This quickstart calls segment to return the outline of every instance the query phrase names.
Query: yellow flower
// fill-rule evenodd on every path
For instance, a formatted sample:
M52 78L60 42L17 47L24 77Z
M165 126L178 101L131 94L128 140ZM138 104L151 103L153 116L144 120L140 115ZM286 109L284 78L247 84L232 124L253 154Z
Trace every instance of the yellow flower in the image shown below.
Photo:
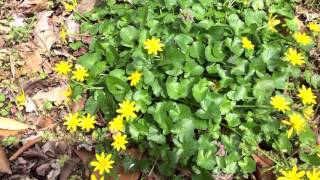
M96 176L95 176L93 173L90 177L91 180L98 180ZM104 176L102 176L98 179L100 180L104 180Z
M297 42L298 43L302 45L308 45L312 43L312 40L310 36L309 37L306 33L302 33L298 32L296 34L295 32L293 36L294 38Z
M275 26L276 26L282 22L278 19L275 18L278 16L274 15L276 16L272 16L272 13L269 17L268 24L268 29L273 32L277 32L276 28L275 30Z
M63 44L66 44L67 43L67 39L66 41L67 37L67 34L66 29L64 25L62 25L59 33L60 39Z
M96 157L97 161L92 161L90 164L90 165L95 167L94 170L95 171L99 171L100 176L101 175L105 172L110 173L110 169L114 168L113 167L112 164L115 162L111 160L112 155L110 154L105 155L105 153L103 152L99 155L100 154L96 154Z
M109 130L112 132L116 132L123 131L124 129L123 117L119 115L118 116L113 119L113 120L109 122Z
M298 93L299 91L298 98L299 96L302 100L302 103L305 105L312 104L316 104L316 97L313 93L311 89L312 88L308 88L308 90L303 84L301 88L299 88Z
M59 63L55 64L54 70L57 74L62 75L66 75L71 71L72 65L72 64L67 61L60 61Z
M132 73L128 78L128 80L131 80L130 85L132 86L136 86L140 80L142 75L142 73L138 71L136 71Z
M288 130L288 137L289 139L292 135L294 130L297 134L298 134L303 131L304 131L305 124L306 124L304 119L297 113L293 113L292 115L289 115L289 121L285 120L282 121L282 123L292 127Z
M85 80L85 78L89 76L88 71L88 70L84 68L84 67L80 65L76 65L75 68L76 69L72 72L73 76L72 74L72 79L77 80L75 81L79 81L81 82Z
M159 52L163 51L162 47L165 45L161 43L160 40L160 39L153 37L150 39L148 39L144 41L144 47L147 51L148 49L148 54L158 55L156 54L158 54L158 50Z
M284 97L277 95L273 97L271 97L271 99L270 104L274 106L273 107L279 111L283 112L284 114L286 110L290 110L289 106L288 106L289 104Z
M110 145L114 146L112 147L118 151L120 151L122 148L122 150L126 150L126 144L129 142L126 140L127 136L125 135L117 134L113 136L114 142Z
M66 89L64 90L63 94L65 98L65 102L68 103L71 101L72 90L70 86L68 85Z
M283 175L282 177L278 177L277 180L302 180L303 176L304 178L305 172L306 171L298 171L298 169L296 165L292 168L291 172L290 170L286 171L281 171L282 175Z
M23 89L17 97L16 96L17 105L20 106L24 106L26 102L26 97L24 92Z
M242 37L242 47L249 50L254 50L254 46L250 40L246 37Z
M307 23L309 24L307 25L310 30L314 32L320 32L320 27L317 23L313 22L309 22L311 23Z
M303 114L306 119L311 120L313 118L314 114L313 106L311 105L309 106L308 106L303 110Z
M77 0L72 0L72 3L71 4L64 2L61 3L64 5L65 9L67 12L71 12L71 11L75 10L76 6L78 5Z
M73 113L69 113L68 115L63 118L67 121L62 124L67 126L67 130L71 131L69 132L74 132L78 129L77 128L80 124L79 114L77 113L71 114Z
M285 54L285 59L291 63L291 64L296 65L301 65L305 63L304 59L301 53L298 53L296 49L290 48L289 48L287 52Z
M80 120L80 125L83 130L90 131L92 129L94 129L94 124L96 123L95 118L95 116L91 116L88 112L87 116L82 116Z
M135 103L133 100L132 102L128 100L124 100L123 102L119 104L120 108L115 111L120 114L128 120L130 118L135 118L137 117L136 112L139 110L137 109L139 108L135 107Z
M308 180L320 180L320 170L313 167L313 170L311 171L307 171L306 173L307 178L308 176Z

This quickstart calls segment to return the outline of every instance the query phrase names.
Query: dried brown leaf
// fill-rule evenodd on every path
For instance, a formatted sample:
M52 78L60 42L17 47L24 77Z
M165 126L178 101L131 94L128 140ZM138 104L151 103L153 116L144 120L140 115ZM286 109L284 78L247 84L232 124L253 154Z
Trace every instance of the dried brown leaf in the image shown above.
M1 117L0 118L0 129L9 130L18 131L25 130L29 128L29 126L25 124L9 118Z
M36 73L34 72L38 72L42 70L42 64L44 60L43 59L40 54L40 52L36 50L36 51L31 52L27 52L21 53L21 56L24 60L26 66L23 69L24 73L27 74L31 72Z
M0 172L10 174L12 174L11 167L10 169L10 164L5 153L4 149L0 146Z
M64 92L66 91L68 87L66 86L62 86L58 87L50 88L49 91L40 91L35 94L32 98L34 100L41 100L41 102L46 103L44 102L49 101L53 102L58 105L63 103L66 99L66 96L64 96ZM36 104L39 105L44 105L42 104Z
M30 147L37 143L38 142L42 141L41 140L41 137L39 136L35 136L31 138L23 144L23 146L18 149L9 159L11 161L15 160L17 158L26 150Z
M49 23L50 18L48 18L52 15L53 11L43 11L38 14L38 21L36 25L35 26L33 34L35 39L35 42L38 46L41 53L45 52L49 52L53 44L58 41L59 37L57 33L55 32L54 27L51 23Z

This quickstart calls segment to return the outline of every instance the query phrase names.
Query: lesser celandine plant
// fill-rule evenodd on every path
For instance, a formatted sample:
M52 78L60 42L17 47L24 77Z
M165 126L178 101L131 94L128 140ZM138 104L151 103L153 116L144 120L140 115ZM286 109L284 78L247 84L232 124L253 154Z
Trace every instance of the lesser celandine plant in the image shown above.
M243 179L256 170L256 163L252 155L263 155L275 163L272 170L280 180L317 179L320 171L315 167L320 165L319 150L314 133L310 125L315 114L320 77L315 71L315 66L308 53L314 46L319 30L317 22L307 22L308 31L298 32L298 23L293 11L293 1L281 0L250 0L246 1L210 0L163 0L155 1L135 0L128 2L119 2L107 0L91 12L81 15L81 33L90 34L93 38L89 48L89 52L79 58L74 67L63 61L55 66L55 71L70 78L73 99L77 99L85 92L89 94L84 111L66 116L65 126L72 132L91 133L96 142L96 158L90 164L93 170L106 177L115 176L120 164L128 171L137 168L145 174L155 171L163 176L179 179L183 178L183 173L179 173L181 169L189 169L194 179L210 179L214 176L233 174L235 179ZM126 153L127 148L135 148L145 155L142 161L137 161ZM105 122L105 127L97 126L93 116L97 112L101 113ZM68 4L68 11L74 11L73 4Z

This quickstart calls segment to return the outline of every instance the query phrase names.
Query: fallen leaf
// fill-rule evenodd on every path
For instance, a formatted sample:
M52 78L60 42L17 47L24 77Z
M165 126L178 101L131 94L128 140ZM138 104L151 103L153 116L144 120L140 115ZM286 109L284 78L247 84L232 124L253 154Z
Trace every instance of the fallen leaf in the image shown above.
M0 118L0 129L8 130L12 130L16 131L25 130L29 128L29 126L25 124L9 118L1 117Z
M72 42L75 40L80 31L79 24L74 20L74 16L72 15L70 15L65 21L66 29L68 33L68 40Z
M224 175L220 175L214 176L215 180L233 180L233 174L222 174Z
M139 170L137 170L129 172L125 172L123 167L120 167L120 171L118 172L119 176L119 179L124 180L136 180L140 179L141 173Z
M31 72L36 73L34 72L39 72L43 69L41 67L44 60L43 59L41 56L39 51L36 50L32 52L25 52L21 53L21 57L23 58L25 63L25 68L24 66L23 70L25 74L29 74Z
M58 105L63 103L66 99L66 96L64 96L64 92L66 91L68 87L65 85L66 86L62 86L51 88L47 92L41 91L37 92L32 98L34 100L40 100L44 102L49 101L53 102Z
M93 10L94 7L97 2L97 0L82 0L78 6L77 9L77 11L81 13L88 12L92 10Z
M268 168L264 168L257 166L256 173L255 171L254 175L257 180L276 180L276 178L275 174L274 174L272 169Z
M40 127L41 129L44 128L50 127L50 126L54 124L54 120L52 118L45 116L41 116L37 119L36 124L36 125Z
M12 27L21 27L25 26L25 18L22 17L16 14L13 14L12 17L13 18L11 22L8 24Z
M13 174L12 173L9 162L5 153L4 149L0 146L0 172L9 174Z
M27 101L25 105L26 111L27 112L32 112L36 111L36 106L33 101L29 98L27 98Z
M18 6L21 8L26 8L26 12L39 12L41 10L45 9L47 7L48 3L48 1L46 0L25 0Z
M273 164L273 162L271 160L264 156L260 155L252 155L253 159L256 161L257 165L261 166L259 167L267 168L272 166Z
M75 154L80 158L84 165L85 164L89 163L89 162L94 156L94 154L89 152L90 151L88 151L84 149L79 149L81 150L74 149Z
M14 136L18 134L19 132L20 131L10 130L0 129L0 137Z
M9 159L11 161L15 160L17 158L26 150L30 147L37 143L38 142L42 141L41 140L41 137L39 136L35 136L31 138L23 144L23 146L18 149Z
M76 101L73 101L71 105L71 109L73 113L80 111L83 109L84 109L85 104L87 99L86 96L83 96L80 100Z
M65 164L61 171L59 178L59 180L68 180L69 177L74 169L76 168L80 161L78 158L72 158L74 159L69 159Z
M36 25L35 26L33 34L35 39L35 42L38 46L41 53L45 52L49 52L53 44L58 41L59 37L57 33L55 33L53 25L49 23L49 17L52 15L53 11L43 11L39 13L37 17L38 21Z

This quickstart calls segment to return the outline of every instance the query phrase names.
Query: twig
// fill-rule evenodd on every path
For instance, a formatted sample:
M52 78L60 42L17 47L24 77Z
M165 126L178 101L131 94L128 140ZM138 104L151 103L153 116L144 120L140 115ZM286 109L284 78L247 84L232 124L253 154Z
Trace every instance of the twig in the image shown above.
M158 155L149 173L148 172L148 176L150 176L154 169L157 162L159 158L159 155Z
M37 143L38 142L40 142L42 138L40 137L42 136L37 135L36 137L32 139L27 142L12 155L9 159L11 161L15 160L17 158L26 150L30 147Z

